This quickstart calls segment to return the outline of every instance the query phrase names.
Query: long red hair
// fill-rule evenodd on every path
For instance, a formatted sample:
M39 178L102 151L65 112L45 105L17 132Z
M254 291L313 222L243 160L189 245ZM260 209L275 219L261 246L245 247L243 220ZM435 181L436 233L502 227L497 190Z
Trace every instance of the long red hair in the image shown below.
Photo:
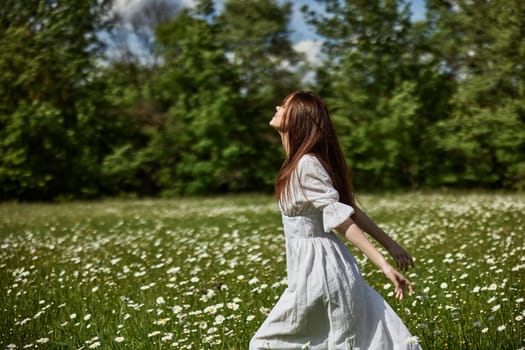
M275 187L275 195L278 200L284 200L288 199L290 179L302 156L306 154L312 154L320 161L330 176L334 187L339 192L340 202L353 206L355 203L350 171L346 164L337 136L326 105L320 98L308 91L300 91L292 93L284 99L284 111L281 128L281 134L286 151L286 158L277 176Z

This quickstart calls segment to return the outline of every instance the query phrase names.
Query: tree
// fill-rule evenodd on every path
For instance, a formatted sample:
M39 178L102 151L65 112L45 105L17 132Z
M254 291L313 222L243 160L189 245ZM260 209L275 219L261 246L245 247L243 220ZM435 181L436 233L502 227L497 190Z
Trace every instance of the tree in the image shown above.
M325 7L325 14L314 13L307 8L303 10L320 35L326 39L323 48L326 59L317 71L319 91L326 98L341 136L342 145L352 167L356 173L357 188L382 186L395 187L400 185L416 187L420 184L423 171L416 146L424 141L426 135L421 135L421 126L427 124L426 120L418 118L422 104L418 95L420 57L412 51L417 44L412 40L417 38L413 31L407 4L403 1L392 0L382 1L357 0L353 1L319 0Z
M97 165L103 154L111 145L113 133L119 133L116 115L106 114L110 103L103 97L104 83L96 78L96 59L103 48L97 34L111 24L111 19L107 15L111 4L108 0L68 1L27 1L5 0L0 7L0 46L2 50L0 58L0 169L1 198L52 198L60 194L71 195L89 195L96 191Z
M278 105L285 96L301 87L299 64L303 58L293 48L289 38L288 24L291 16L291 3L272 0L227 0L224 4L224 9L215 19L218 36L234 71L239 78L238 94L242 97L238 113L241 113L244 129L243 134L252 151L242 160L257 184L255 188L271 188L277 171L268 170L277 169L282 161L280 141L274 131L267 125L274 112L274 106Z
M289 62L295 62L298 58L286 36L290 5L279 5L274 1L254 1L248 12L244 2L227 1L221 14L216 13L212 1L197 1L194 9L183 9L173 18L156 24L154 45L157 64L151 66L121 63L133 68L133 74L127 75L138 77L137 91L141 91L140 98L130 98L140 103L129 106L133 114L143 122L143 133L147 137L146 145L127 143L115 148L114 153L106 158L104 169L108 179L121 179L131 187L139 185L134 174L148 172L155 187L166 194L197 193L270 189L280 158L276 154L279 150L279 141L267 124L272 115L275 102L298 86L298 75L291 71Z
M439 123L436 128L436 143L445 151L454 156L450 165L446 180L466 185L479 185L497 187L525 188L525 71L522 66L525 59L525 44L523 37L525 30L525 3L519 0L507 1L500 0L488 1L477 0L475 1L429 1L428 5L432 27L433 40L442 63L442 70L451 74L457 87L450 101L452 109L451 117Z
M166 191L176 193L201 193L234 190L245 185L247 177L239 161L249 143L244 144L238 136L244 127L237 112L238 103L236 79L221 47L214 26L203 19L197 18L188 10L184 10L174 19L159 26L156 32L156 38L164 63L159 74L155 76L154 93L157 105L167 107L166 119L158 126L147 149L158 162L159 167L154 177L158 185Z
M108 49L106 53L107 66L100 71L108 85L107 95L115 107L132 127L127 137L114 144L110 153L105 155L102 165L102 172L101 176L103 191L110 194L114 194L131 192L140 195L156 195L161 189L159 182L154 179L160 168L158 155L162 154L162 149L155 151L150 144L153 138L157 137L157 129L166 122L171 101L158 99L157 90L158 76L162 76L165 63L155 37L157 26L175 19L181 9L181 3L169 0L143 1L131 11L115 8L116 22L107 33Z

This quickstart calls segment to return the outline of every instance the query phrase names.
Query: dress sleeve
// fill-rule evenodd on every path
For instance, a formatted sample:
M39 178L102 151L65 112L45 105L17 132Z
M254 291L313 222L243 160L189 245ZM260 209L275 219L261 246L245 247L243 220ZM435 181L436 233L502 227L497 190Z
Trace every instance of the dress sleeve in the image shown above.
M339 202L339 194L333 186L332 181L328 173L318 159L310 155L306 155L301 158L298 165L298 174L303 193L307 201L311 203L315 208L322 210L324 231L329 232L341 224L354 213L354 209L349 205Z

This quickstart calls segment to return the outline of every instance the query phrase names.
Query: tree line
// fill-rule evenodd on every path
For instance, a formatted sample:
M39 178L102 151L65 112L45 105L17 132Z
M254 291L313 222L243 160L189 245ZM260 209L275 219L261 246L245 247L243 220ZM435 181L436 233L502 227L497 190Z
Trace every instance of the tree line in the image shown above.
M428 0L425 20L412 21L408 3L403 0L316 0L316 6L303 6L301 14L322 41L322 54L313 64L293 48L290 25L293 3L273 0L225 0L218 6L213 0L199 0L192 9L170 0L149 0L134 9L116 11L111 0L60 1L56 0L4 0L0 6L0 199L42 200L97 197L129 193L149 196L271 191L274 178L284 157L277 134L267 126L276 105L291 91L308 88L324 98L331 110L347 160L353 171L357 190L409 188L499 188L519 191L525 187L525 2L519 0Z

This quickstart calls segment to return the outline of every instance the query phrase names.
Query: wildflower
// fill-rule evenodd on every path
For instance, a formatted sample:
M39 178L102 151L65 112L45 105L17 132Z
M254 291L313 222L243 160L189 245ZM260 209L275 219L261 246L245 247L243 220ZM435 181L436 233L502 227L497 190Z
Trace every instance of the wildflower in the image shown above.
M154 322L154 324L159 325L163 325L167 323L170 319L171 318L162 318Z
M230 303L232 302L228 303L227 304L227 308L236 311L234 310L238 310L239 306L238 304L234 303Z
M93 342L90 346L89 344L89 348L93 349L96 348L97 348L102 344L98 341Z
M483 333L487 333L488 332L488 328L484 328L480 331Z
M115 339L116 342L120 343L124 341L126 339L122 336L117 336Z
M515 318L516 321L522 321L523 320L523 316L521 315L517 315Z
M180 306L176 306L172 307L172 312L175 314L181 313L180 312L184 309Z
M222 324L224 322L225 318L223 315L217 315L215 318L215 322L213 323L218 324Z
M498 305L493 306L491 310L494 312L495 312L501 308L500 304L496 304Z
M301 349L309 349L310 345L310 341L308 341L302 345Z
M77 314L75 313L71 314L70 317L71 319L75 319L77 316Z
M172 267L166 271L168 272L166 273L170 274L174 274L180 271L180 267Z
M269 308L264 307L260 307L259 310L261 313L266 315L269 314L270 310Z
M160 334L162 332L158 331L154 331L150 333L148 333L148 337L152 337Z
M412 336L408 338L407 339L407 343L410 344L417 344L419 342L419 338L416 336Z
M499 331L502 331L506 329L506 325L501 325L497 327L498 332Z
M91 314L86 314L83 319L86 321L90 319L91 318Z
M161 339L161 341L165 342L166 341L172 340L173 336L173 333L165 333L165 334Z
M156 302L158 305L165 304L165 299L161 296L159 297L157 297Z
M449 285L445 282L443 282L440 284L440 288L442 289L446 289L448 286Z
M40 338L35 341L38 343L39 343L43 344L49 342L49 338Z
M253 321L251 320L255 319L255 315L249 315L246 317L246 321Z
M218 311L217 310L216 306L211 305L211 306L206 307L204 311L204 312L212 314L214 314Z

